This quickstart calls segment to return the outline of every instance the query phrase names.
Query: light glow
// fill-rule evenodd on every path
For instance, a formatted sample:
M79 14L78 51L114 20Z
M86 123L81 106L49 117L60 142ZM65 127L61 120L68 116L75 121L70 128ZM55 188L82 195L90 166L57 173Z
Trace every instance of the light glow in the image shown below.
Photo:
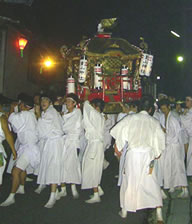
M171 31L172 34L177 37L180 38L180 35L177 33L173 31Z
M178 62L182 62L184 59L182 56L178 56L177 59Z
M28 40L22 37L23 38L19 38L19 46L20 50L23 50L25 47L28 41Z
M44 61L44 66L49 67L53 66L53 61L49 59L48 59Z

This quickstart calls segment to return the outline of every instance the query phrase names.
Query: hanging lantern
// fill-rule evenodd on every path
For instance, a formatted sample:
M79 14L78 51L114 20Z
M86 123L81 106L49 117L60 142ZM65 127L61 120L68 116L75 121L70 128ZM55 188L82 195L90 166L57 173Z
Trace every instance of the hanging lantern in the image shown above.
M81 58L79 67L78 82L80 83L84 83L86 81L87 73L87 64L88 64L86 56L85 55Z
M66 92L67 94L71 93L75 93L75 80L72 76L68 78L67 81L67 85Z
M124 90L128 90L129 89L129 85L128 80L129 80L128 75L128 67L125 65L123 65L121 69L122 82L123 88Z
M98 75L102 75L102 64L96 64L94 67L94 88L97 89L102 89L103 86L102 77Z
M23 59L23 51L28 42L28 40L22 37L20 38L19 39L19 47L21 52L21 56Z

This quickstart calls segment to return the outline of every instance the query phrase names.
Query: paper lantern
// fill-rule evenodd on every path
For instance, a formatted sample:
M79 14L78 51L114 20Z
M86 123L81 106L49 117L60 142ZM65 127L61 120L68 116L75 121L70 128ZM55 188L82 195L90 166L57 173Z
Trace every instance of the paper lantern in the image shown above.
M23 59L23 51L28 42L28 40L22 37L20 38L19 39L19 47L21 52L21 56Z

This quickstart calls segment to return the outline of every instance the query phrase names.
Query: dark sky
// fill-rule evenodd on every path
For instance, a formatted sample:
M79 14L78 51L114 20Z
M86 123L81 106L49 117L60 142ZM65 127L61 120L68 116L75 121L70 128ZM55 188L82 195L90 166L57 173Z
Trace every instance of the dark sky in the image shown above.
M17 5L14 11L16 16L44 42L50 47L58 48L64 44L72 45L78 43L83 35L91 37L95 34L98 22L103 18L118 17L118 24L112 35L127 39L131 43L138 46L140 41L138 37L143 36L148 44L150 52L155 56L153 70L153 74L158 74L163 78L158 82L159 90L164 91L171 95L182 96L191 91L192 81L191 63L192 55L192 27L191 23L192 19L192 4L187 0L146 0L140 1L136 0L132 1L110 0L97 1L91 0L34 0L32 7ZM185 58L183 64L176 63L176 55L182 54ZM170 30L174 30L180 34L182 38L177 38L170 34Z

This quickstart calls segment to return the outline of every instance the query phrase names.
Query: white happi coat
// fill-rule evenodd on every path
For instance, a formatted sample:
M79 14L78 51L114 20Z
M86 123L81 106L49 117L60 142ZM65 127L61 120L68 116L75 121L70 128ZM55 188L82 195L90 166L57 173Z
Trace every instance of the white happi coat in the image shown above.
M185 151L184 144L187 144L188 142L187 132L186 131L181 121L181 118L179 114L175 111L171 111L172 115L177 119L180 125L180 128L179 141L181 145L181 149L182 147L181 151L183 159L184 161L185 159Z
M63 128L65 139L64 148L65 146L64 154L63 152L62 159L63 163L62 172L62 181L63 183L67 183L80 184L81 182L81 171L79 155L80 145L80 137L82 130L83 132L82 123L82 114L80 109L78 109L74 108L74 109L71 113L67 113L63 115Z
M153 117L159 121L161 116L163 115L163 114L160 109L158 109L154 112Z
M15 147L17 154L17 159L15 162L11 156L10 161L8 168L8 172L11 173L13 167L14 167L21 155L25 154L24 155L28 160L30 165L28 166L26 170L27 174L33 173L38 166L40 162L40 154L38 146L37 124L37 121L35 116L33 112L29 111L22 111L18 113L13 112L9 117L8 121L10 124L13 130L17 135L17 138L15 143Z
M117 118L117 122L118 122L128 115L129 114L125 113L122 112L118 114Z
M105 120L102 114L97 111L90 105L88 101L87 100L84 104L83 113L83 122L85 130L85 135L88 141L88 144L85 151L82 164L82 189L88 189L96 187L100 184L102 175L103 168L104 154L104 145L103 141L104 135L104 124Z
M161 169L162 171L163 185L165 189L173 188L179 186L188 186L187 182L183 153L183 144L181 141L182 129L178 119L172 112L169 112L168 116L166 121L165 122L165 117L164 115L160 117L160 122L162 126L166 129L166 147L163 155L161 159L162 159Z
M113 127L111 131L111 135L115 138L117 147L120 152L124 148L123 156L121 156L121 160L125 160L121 170L119 174L122 179L120 190L120 206L127 211L134 212L137 210L147 208L154 208L162 205L162 199L160 189L155 172L153 170L152 174L149 174L149 167L152 161L159 157L162 153L165 147L165 136L162 130L158 121L152 117L145 111L141 111L140 113L127 116Z
M5 139L5 135L2 128L1 121L0 124L0 153L4 154L3 155L3 164L4 162L3 166L0 167L0 185L2 184L3 176L4 171L6 166L6 162L5 158L7 158L7 156L3 146L2 143ZM0 117L4 114L0 112Z
M38 120L38 122L37 126L39 139L41 143L42 151L40 166L39 167L37 183L40 184L60 184L61 182L61 170L63 165L62 162L62 156L64 148L64 139L63 134L62 119L60 115L51 104L46 111L42 112L41 116Z
M179 116L181 117L181 122L183 126L184 130L185 129L187 136L187 141L189 145L187 155L187 174L188 176L192 176L192 108L184 115Z
M115 124L114 115L108 114L107 115L107 119L105 119L104 132L104 148L105 152L111 145L112 137L110 134L110 130L114 125Z

